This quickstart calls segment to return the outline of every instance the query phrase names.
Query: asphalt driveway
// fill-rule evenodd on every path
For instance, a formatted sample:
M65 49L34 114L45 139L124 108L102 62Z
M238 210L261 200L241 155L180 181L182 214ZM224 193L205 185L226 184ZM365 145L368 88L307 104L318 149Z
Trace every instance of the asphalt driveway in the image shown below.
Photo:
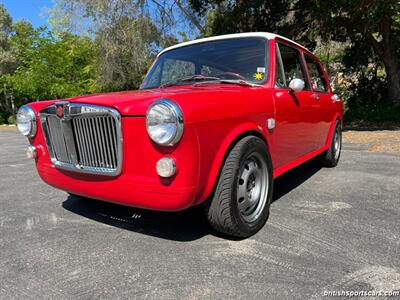
M199 299L295 299L324 298L324 292L341 290L348 291L385 291L400 290L400 157L398 153L385 154L367 151L366 146L346 143L339 166L333 169L320 169L316 162L312 161L279 178L276 183L274 200L269 221L259 233L248 239L240 241L229 240L213 235L198 210L194 209L181 213L167 213L144 211L91 200L75 198L44 184L37 175L33 162L25 158L24 152L27 141L14 131L0 131L0 299L96 299L100 298Z

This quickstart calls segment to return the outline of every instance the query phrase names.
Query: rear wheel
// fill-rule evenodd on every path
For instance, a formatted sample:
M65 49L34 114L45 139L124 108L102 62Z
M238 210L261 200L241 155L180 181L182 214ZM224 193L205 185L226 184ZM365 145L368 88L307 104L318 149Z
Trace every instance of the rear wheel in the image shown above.
M322 164L326 167L335 167L338 163L340 158L342 143L342 130L340 120L336 121L335 127L330 146L328 150L322 154L321 158Z
M256 233L265 223L269 215L269 209L272 197L273 181L271 160L265 144L261 139L253 136L249 136L244 138L237 143L228 155L222 169L216 188L214 195L205 203L205 209L208 220L212 227L219 232L236 237L247 237Z

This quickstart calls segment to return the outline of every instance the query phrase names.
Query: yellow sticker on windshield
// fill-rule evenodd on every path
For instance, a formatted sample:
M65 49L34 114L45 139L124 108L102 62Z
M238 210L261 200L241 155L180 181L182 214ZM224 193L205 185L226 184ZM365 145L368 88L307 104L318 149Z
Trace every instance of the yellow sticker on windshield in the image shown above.
M263 73L259 72L258 72L254 74L254 79L259 81L263 79L264 75Z

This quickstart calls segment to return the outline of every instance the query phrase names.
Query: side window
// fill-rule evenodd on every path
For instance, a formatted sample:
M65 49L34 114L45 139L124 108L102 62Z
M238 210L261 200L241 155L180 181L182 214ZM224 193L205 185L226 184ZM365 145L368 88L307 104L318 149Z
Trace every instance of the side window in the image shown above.
M278 88L283 88L287 87L287 86L284 74L283 67L278 45L276 45L276 51L275 74L275 87Z
M310 74L311 84L313 90L320 92L324 92L324 93L328 92L328 85L325 77L320 65L315 59L308 55L305 56L308 69Z
M295 78L302 79L305 83L305 90L310 90L310 86L307 77L302 61L302 58L300 52L294 48L287 46L283 44L278 44L279 54L280 52L280 57L283 67L283 73L284 77L282 82L282 77L278 83L278 76L276 84L279 87L283 87L287 88L291 80ZM279 74L278 69L275 73ZM284 85L285 86L281 86L283 81Z

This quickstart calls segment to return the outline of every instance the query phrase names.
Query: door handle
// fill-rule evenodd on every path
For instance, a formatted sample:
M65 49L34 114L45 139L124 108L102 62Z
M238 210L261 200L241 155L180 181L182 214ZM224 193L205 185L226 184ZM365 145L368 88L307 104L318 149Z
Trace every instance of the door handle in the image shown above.
M316 93L312 94L312 96L315 100L319 100L320 99L320 95Z

